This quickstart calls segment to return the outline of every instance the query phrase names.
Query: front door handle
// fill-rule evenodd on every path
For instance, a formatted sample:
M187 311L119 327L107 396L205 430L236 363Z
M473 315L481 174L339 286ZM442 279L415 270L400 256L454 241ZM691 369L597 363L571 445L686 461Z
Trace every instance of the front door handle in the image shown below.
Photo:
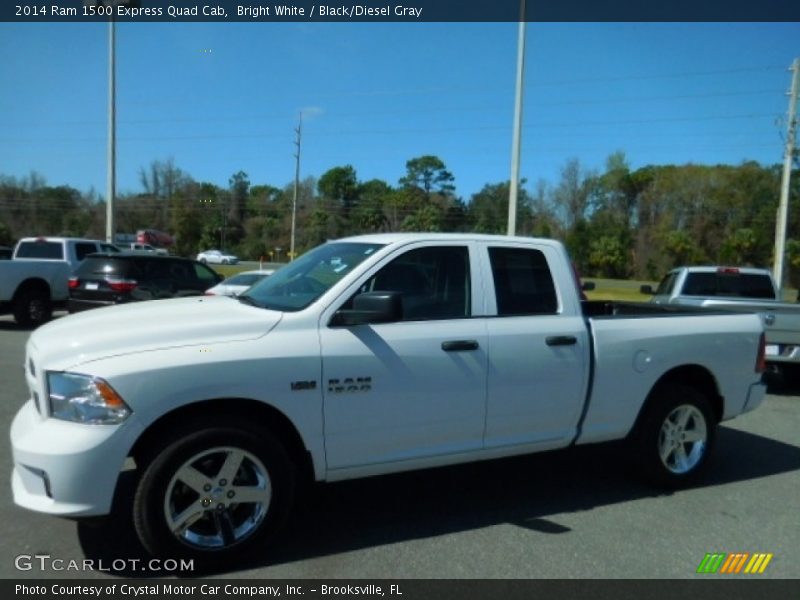
M573 345L577 343L577 338L574 336L563 335L565 336L548 336L546 339L546 344L549 346L558 346Z
M479 346L478 342L474 340L455 340L453 341L447 341L441 343L441 349L447 352L460 351L468 351L477 350Z

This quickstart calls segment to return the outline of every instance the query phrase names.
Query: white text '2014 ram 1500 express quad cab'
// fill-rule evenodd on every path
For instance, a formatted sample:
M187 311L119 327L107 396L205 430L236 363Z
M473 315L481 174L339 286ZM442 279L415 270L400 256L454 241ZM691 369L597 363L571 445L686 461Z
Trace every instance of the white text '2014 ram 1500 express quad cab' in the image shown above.
M24 368L31 397L15 417L11 432L14 461L12 488L17 505L70 518L109 514L122 469L135 467L136 492L125 504L144 547L158 556L191 556L217 564L257 548L275 532L289 510L295 488L302 479L333 481L622 439L629 440L631 455L656 484L676 487L691 482L707 461L717 423L758 407L764 398L762 325L757 315L713 313L682 308L581 301L569 258L562 244L553 240L462 234L380 234L331 241L305 254L238 297L202 297L139 303L69 316L38 329L28 342Z

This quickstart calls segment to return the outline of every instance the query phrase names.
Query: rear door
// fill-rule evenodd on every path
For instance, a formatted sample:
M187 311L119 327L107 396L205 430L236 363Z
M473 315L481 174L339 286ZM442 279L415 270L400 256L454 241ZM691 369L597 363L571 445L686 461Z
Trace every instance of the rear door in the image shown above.
M537 248L524 244L499 245L488 243L483 246L491 275L488 282L489 295L494 301L494 317L487 320L489 348L486 448L525 444L563 445L571 440L576 431L587 393L590 345L587 327L582 315L568 315L555 284L551 265L563 264L554 248L547 246Z

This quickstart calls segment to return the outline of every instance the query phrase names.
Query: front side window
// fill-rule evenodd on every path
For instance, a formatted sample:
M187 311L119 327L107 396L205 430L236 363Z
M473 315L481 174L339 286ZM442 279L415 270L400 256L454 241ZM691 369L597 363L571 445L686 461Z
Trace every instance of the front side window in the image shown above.
M471 291L468 249L465 245L452 247L429 247L408 251L385 266L360 289L359 293L373 291L395 291L402 293L403 321L465 318L471 315Z
M559 308L554 283L544 254L540 250L519 248L491 247L489 253L496 295L498 316L555 314Z

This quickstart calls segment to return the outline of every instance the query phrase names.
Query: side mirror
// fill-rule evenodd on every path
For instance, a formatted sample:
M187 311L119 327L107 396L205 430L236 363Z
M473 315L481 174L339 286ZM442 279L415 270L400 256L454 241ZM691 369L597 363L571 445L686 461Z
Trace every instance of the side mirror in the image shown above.
M593 291L596 287L596 286L595 282L587 281L588 282L583 282L581 287L582 291Z
M640 293L644 295L654 295L654 292L651 285L641 285L640 288Z
M393 291L382 291L378 292L368 292L354 296L352 309L341 309L334 314L330 322L330 326L350 326L362 324L396 322L401 320L403 316L402 305L402 293Z

